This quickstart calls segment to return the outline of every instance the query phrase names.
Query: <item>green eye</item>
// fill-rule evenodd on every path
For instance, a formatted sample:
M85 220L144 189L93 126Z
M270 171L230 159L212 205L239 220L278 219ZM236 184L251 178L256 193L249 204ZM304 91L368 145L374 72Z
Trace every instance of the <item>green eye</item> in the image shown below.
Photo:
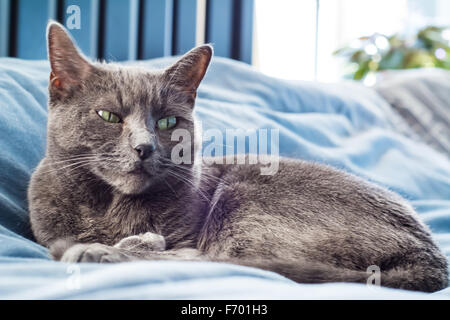
M161 130L166 130L171 128L175 126L177 121L175 116L171 116L169 117L163 118L158 121L157 124L158 128Z
M98 115L105 121L113 123L118 123L121 121L120 117L113 113L108 111L99 110L98 112L97 110Z

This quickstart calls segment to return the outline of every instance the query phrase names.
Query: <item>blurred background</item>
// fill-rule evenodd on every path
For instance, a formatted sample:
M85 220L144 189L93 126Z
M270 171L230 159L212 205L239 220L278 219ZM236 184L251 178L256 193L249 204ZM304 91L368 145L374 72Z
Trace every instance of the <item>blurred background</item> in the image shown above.
M282 78L308 80L317 80L327 82L336 81L344 77L352 77L365 80L370 86L374 81L373 72L382 69L394 69L424 67L437 67L450 68L450 1L446 0L287 0L273 1L269 0L255 0L255 40L254 63L265 73Z

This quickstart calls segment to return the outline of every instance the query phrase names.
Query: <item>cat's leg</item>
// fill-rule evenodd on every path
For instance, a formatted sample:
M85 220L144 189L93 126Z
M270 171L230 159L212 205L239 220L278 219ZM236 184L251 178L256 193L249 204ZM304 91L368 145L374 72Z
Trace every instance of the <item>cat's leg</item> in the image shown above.
M165 250L165 241L163 236L149 232L143 234L130 236L121 240L113 246L97 243L74 243L69 240L58 241L50 247L50 252L55 259L70 263L81 262L122 262L142 259L141 256L152 251L160 251Z
M119 261L126 261L134 259L133 255L127 254L127 251L136 252L136 253L148 251L160 251L165 250L165 240L163 236L149 232L139 235L135 235L124 238L113 246L109 246L98 243L88 243L90 244L79 243L71 238L60 239L54 242L50 247L50 253L53 259L67 262L94 261L98 261L102 256L106 255Z
M200 252L195 249L187 248L164 251L165 247L165 241L163 236L148 232L144 234L131 236L123 239L113 246L106 245L98 243L82 244L75 244L67 248L60 258L62 262L74 263L79 262L90 262L105 263L122 262L140 260L204 260Z
M196 249L190 248L185 248L173 250L161 251L145 251L129 250L101 244L97 243L91 244L77 244L68 249L63 255L61 259L62 262L72 263L83 262L106 263L112 263L133 261L142 260L177 260L192 261L209 260Z
M139 260L137 256L133 252L111 246L106 245L99 243L91 243L87 244L79 243L75 244L66 250L60 259L61 262L71 263L86 262L123 262L128 261Z
M113 247L130 250L145 251L143 250L150 251L162 251L166 249L166 245L164 237L154 233L148 232L144 234L130 236L121 240Z

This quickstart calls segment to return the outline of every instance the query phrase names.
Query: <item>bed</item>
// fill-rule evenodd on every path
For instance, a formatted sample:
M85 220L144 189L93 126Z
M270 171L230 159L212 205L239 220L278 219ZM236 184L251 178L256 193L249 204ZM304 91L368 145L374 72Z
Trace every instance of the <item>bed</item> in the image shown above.
M47 249L34 242L28 219L26 191L30 175L44 154L45 146L47 110L47 86L49 66L47 61L30 61L13 58L0 58L0 299L429 299L450 299L450 288L431 294L398 290L360 284L335 283L308 285L295 283L277 274L256 269L220 263L202 262L145 261L106 265L94 264L70 265L50 260ZM195 114L203 123L203 128L256 128L279 129L280 155L326 163L355 174L397 192L409 200L432 231L434 237L446 256L450 259L450 162L447 156L415 138L408 125L383 97L375 91L353 82L330 84L285 81L263 75L244 63L216 57L199 89ZM175 58L167 57L139 62L143 68L159 68L172 63Z

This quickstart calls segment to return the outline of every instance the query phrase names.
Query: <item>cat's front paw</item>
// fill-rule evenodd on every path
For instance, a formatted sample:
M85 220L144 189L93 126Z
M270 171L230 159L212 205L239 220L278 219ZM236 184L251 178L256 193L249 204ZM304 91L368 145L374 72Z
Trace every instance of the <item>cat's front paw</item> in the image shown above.
M91 244L76 244L71 247L65 251L60 261L68 263L88 262L93 263L112 263L129 261L134 260L132 255L124 253L121 249L97 243Z
M134 252L139 252L144 253L150 251L164 251L166 247L166 243L164 237L154 233L148 232L144 234L130 236L123 239L113 246L116 248L120 248Z

